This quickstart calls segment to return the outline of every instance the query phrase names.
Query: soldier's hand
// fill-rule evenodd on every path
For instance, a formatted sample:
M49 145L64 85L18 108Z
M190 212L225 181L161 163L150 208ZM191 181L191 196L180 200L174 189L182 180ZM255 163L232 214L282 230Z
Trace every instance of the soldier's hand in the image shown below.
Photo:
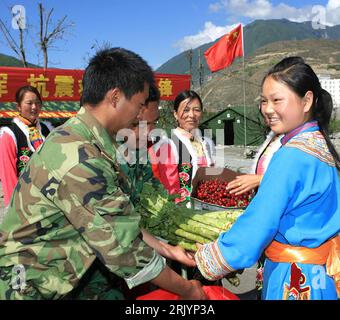
M183 295L181 297L182 300L207 300L208 298L205 293L203 289L202 285L199 281L195 280L188 280L188 281L190 284L186 293Z
M194 254L190 252L188 252L179 246L173 246L171 252L172 250L170 258L179 262L184 265L188 266L189 267L195 267L196 265L195 259L194 258Z

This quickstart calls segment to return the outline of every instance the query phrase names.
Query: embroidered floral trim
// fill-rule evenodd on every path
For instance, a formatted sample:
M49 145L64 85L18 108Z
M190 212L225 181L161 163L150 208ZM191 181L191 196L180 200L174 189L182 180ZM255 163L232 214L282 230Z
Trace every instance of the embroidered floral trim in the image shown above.
M257 272L256 277L256 286L257 290L262 290L263 286L263 277L264 267L260 264L259 268L255 271Z
M299 135L302 132L306 130L311 128L316 127L318 128L318 125L317 121L309 121L311 122L307 122L294 129L286 134L284 136L281 141L284 146L289 140L295 136Z
M181 188L178 193L182 196L185 197L190 197L190 192L185 188Z
M213 281L222 278L227 274L235 270L230 267L226 262L218 246L217 241L210 243L203 246L196 252L195 257L196 262L197 266L202 274L205 278Z
M29 148L25 147L22 147L19 152L20 155L19 156L18 169L20 173L25 167L27 163L30 159L31 152Z
M192 165L189 163L183 163L180 168L179 171L179 175L180 189L179 191L180 197L175 199L175 203L177 203L190 200L190 196L192 189L190 176L190 172L192 169Z
M189 179L190 177L188 173L184 172L180 172L179 174L179 178L184 181L186 182L190 180Z
M283 298L283 300L310 300L310 295L311 287L307 285L308 286L304 286L306 283L307 278L306 274L303 273L302 268L299 267L297 263L292 263L291 265L290 284L288 283L284 283Z
M335 166L334 158L333 157L329 150L325 140L323 136L318 130L314 132L306 132L299 134L286 143L284 147L291 147L299 149L319 159L319 160L328 164L331 166Z

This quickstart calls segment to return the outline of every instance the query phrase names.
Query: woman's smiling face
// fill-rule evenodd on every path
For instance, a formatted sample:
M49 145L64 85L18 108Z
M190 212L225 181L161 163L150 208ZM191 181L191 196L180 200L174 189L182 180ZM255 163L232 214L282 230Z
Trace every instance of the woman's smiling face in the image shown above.
M190 98L187 98L180 103L177 112L175 110L174 115L175 117L178 122L178 126L183 129L189 132L194 129L198 128L202 114L202 107L200 101L196 98L190 100Z
M40 110L41 112L42 103L39 99L35 93L28 91L26 92L25 92L23 97L20 103L18 103L17 108L19 112L23 117L27 119L32 123L36 122L35 121L39 116Z
M310 119L310 111L313 98L312 92L308 91L303 98L299 97L292 89L282 82L276 80L270 76L264 81L262 89L260 109L265 118L267 124L271 129L271 130L277 134L282 134L287 133L303 124Z

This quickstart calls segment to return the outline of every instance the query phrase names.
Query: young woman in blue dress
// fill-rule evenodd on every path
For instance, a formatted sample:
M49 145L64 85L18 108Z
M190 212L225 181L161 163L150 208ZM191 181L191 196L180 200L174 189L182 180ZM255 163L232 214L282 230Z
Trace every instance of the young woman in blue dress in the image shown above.
M277 134L284 134L281 148L274 154L264 175L256 195L245 211L229 231L222 233L216 241L200 247L195 256L198 267L206 279L215 280L221 278L232 271L249 267L255 263L264 251L266 256L264 268L262 299L286 299L307 300L336 299L339 292L340 264L340 183L337 170L340 166L339 157L328 136L328 127L332 111L332 99L328 92L321 88L318 78L310 66L301 57L290 57L284 59L272 68L264 78L262 85L261 111L264 115L272 131Z

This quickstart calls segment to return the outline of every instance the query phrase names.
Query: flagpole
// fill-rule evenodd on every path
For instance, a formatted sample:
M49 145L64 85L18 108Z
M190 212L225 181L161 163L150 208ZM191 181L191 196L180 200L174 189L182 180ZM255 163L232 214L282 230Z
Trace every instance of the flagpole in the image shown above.
M244 112L244 132L245 140L244 145L245 149L247 145L247 137L246 120L246 101L245 84L245 59L244 42L243 25L244 24L241 24L242 40L243 59L243 94Z

